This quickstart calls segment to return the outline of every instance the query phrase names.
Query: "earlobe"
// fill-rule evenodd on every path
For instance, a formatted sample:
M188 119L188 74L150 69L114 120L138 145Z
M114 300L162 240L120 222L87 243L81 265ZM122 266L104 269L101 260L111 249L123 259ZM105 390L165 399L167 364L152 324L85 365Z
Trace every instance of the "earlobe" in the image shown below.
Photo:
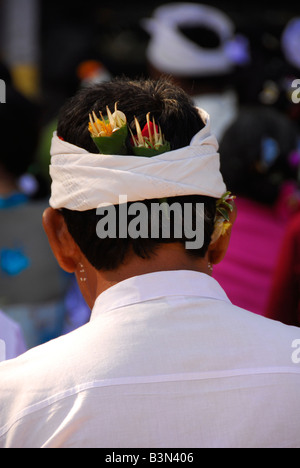
M80 252L79 248L70 234L63 217L59 211L52 208L47 208L43 215L43 226L47 236L51 248L61 268L67 272L72 273L75 271L80 258Z

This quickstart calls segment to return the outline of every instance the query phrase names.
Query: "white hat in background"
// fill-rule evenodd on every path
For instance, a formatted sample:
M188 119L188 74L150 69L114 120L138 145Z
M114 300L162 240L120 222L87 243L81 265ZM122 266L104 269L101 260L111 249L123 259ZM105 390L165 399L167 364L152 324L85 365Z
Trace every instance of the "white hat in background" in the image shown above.
M168 73L180 76L204 76L225 74L231 72L236 63L244 63L249 60L248 45L246 38L239 36L234 37L234 23L221 11L211 6L191 3L170 3L159 7L155 10L152 18L142 20L142 25L151 37L147 51L147 58L151 64L164 73ZM180 31L179 27L189 27L193 28L198 26L210 29L218 35L221 44L215 48L204 48L189 39Z
M281 40L282 49L286 59L290 64L300 69L300 17L296 17L289 21L286 27L283 32Z

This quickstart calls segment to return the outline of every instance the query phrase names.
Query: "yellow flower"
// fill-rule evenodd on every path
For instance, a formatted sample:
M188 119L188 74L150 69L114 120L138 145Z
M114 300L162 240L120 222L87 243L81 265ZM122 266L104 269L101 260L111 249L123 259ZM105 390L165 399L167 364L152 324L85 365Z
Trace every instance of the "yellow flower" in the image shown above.
M105 122L102 115L101 114L102 120L100 120L96 115L94 111L93 113L93 120L91 115L90 114L89 130L93 138L94 137L107 136L111 136L112 134L112 129L110 124Z
M211 242L213 245L220 237L224 236L232 225L231 223L224 220L224 218L218 216L215 222L214 231L212 235Z
M225 235L230 228L232 227L232 223L228 222L226 222L226 221L222 223L221 236Z
M100 118L98 118L94 111L89 116L90 121L89 124L89 130L93 138L101 137L106 136L108 137L112 135L112 133L118 130L122 127L126 125L127 121L125 114L117 109L117 102L115 105L115 112L112 114L109 108L106 107L107 114L107 118L104 118L102 112L99 112Z
M215 243L219 238L227 234L228 230L232 227L232 223L229 220L229 213L233 211L233 206L229 202L237 198L230 193L232 192L227 192L217 201L216 208L217 206L216 215L214 229L212 236L211 243Z

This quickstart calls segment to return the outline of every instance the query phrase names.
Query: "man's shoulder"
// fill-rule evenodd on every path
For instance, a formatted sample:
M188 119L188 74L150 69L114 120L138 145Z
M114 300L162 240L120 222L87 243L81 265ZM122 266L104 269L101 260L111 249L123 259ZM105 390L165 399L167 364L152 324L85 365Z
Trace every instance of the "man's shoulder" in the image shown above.
M296 364L292 359L292 355L295 356L295 349L300 347L300 328L282 323L251 312L229 304L227 307L227 315L229 331L234 337L242 333L242 340L244 343L244 349L253 350L253 355L262 355L262 362L278 365L285 365Z
M58 395L59 396L65 390L72 388L78 384L78 375L85 379L85 374L88 374L89 365L85 365L85 358L84 343L88 341L88 337L84 326L79 329L46 343L31 349L17 358L0 363L0 398L1 402L0 409L0 432L6 430L4 424L8 424L12 421L27 408L28 411L34 411L44 402L49 402Z
M70 333L31 349L14 359L0 363L0 382L1 380L0 394L1 398L7 395L9 400L13 399L13 394L15 394L15 399L19 398L17 393L27 391L31 387L33 380L35 388L37 394L44 391L48 384L52 387L59 387L63 379L67 383L68 378L73 379L73 373L81 363L80 352L80 343L85 332L83 327L80 328ZM11 389L10 396L8 390Z

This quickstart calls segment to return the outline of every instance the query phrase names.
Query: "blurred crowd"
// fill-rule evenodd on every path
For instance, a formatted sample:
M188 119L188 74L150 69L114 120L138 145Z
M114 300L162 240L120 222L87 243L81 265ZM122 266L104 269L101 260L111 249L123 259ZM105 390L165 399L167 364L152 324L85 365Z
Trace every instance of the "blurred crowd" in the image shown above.
M9 351L9 358L84 324L89 318L89 310L83 300L73 277L61 271L55 261L42 228L42 214L48 203L50 188L49 170L51 139L60 107L77 89L96 81L110 80L119 75L156 78L165 75L187 91L196 105L203 108L210 114L212 127L220 143L221 169L228 188L236 197L238 215L227 256L214 270L214 276L224 288L233 303L258 314L293 325L300 326L300 21L296 8L285 2L265 9L236 2L165 2L145 2L138 8L119 2L103 7L97 1L62 2L43 0L0 0L0 78L5 84L5 101L0 104L1 149L0 158L0 339L5 339L5 330L10 329L16 343Z

